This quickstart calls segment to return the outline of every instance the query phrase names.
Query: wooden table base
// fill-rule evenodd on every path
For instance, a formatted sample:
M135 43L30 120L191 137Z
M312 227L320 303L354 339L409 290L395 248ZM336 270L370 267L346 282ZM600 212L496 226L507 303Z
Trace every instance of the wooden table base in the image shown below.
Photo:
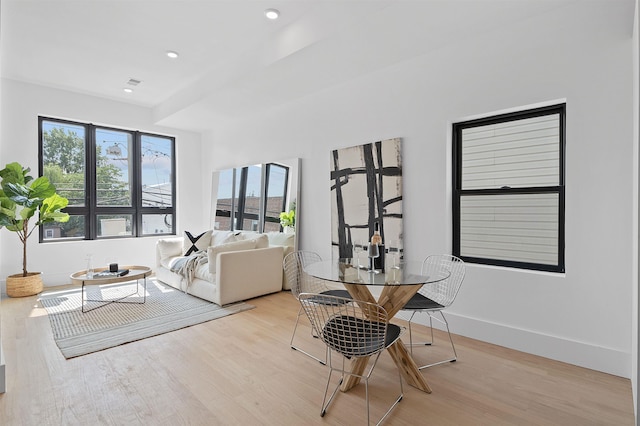
M354 299L373 303L377 303L384 307L391 319L411 298L420 289L421 285L389 285L384 287L381 296L377 302L369 290L366 285L345 284L345 287ZM408 384L418 389L427 393L431 393L431 389L424 378L410 354L400 339L388 348L389 353ZM351 367L351 372L362 376L369 361L369 357L365 358L358 358L353 361ZM349 375L345 380L341 386L341 391L346 392L360 382L360 377Z

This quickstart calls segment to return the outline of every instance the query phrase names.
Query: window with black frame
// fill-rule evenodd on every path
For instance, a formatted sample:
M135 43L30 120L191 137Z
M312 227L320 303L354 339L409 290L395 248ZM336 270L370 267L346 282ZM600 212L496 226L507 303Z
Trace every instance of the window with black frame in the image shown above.
M565 272L564 254L565 191L564 172L565 130L565 103L467 121L453 124L453 254L468 262L555 272Z
M72 239L93 239L119 237L134 237L163 234L175 234L175 183L174 168L175 138L166 136L43 117L39 117L40 174L48 177L60 194L69 199L69 206L64 210L70 214L70 222L49 224L42 227L40 241Z
M245 230L263 232L277 232L281 230L280 223L280 213L286 209L286 195L288 190L289 168L283 165L274 163L265 163L219 171L214 230Z

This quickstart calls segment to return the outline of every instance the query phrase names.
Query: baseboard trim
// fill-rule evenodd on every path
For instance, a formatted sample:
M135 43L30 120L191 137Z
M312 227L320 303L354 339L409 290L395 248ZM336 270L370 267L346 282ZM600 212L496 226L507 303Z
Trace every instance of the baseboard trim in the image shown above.
M591 369L626 378L631 378L631 353L618 350L541 333L490 322L447 312L446 317L453 333L516 350ZM413 321L428 325L428 317L424 315L416 315ZM434 328L445 329L441 325L434 321ZM408 316L401 315L403 319L408 319Z

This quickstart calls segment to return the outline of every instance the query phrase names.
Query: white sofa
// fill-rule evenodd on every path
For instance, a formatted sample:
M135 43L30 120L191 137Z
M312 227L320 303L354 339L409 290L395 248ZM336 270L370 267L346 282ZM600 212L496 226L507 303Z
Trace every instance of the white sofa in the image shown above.
M206 248L206 256L203 246L199 256L200 262L194 267L192 280L171 270L177 262L185 260L184 254L188 247L183 237L171 237L158 240L156 244L156 276L159 281L198 297L220 305L224 305L283 290L283 272L282 263L285 252L293 250L293 239L286 238L279 233L260 234L252 232L224 231L212 231L210 243Z

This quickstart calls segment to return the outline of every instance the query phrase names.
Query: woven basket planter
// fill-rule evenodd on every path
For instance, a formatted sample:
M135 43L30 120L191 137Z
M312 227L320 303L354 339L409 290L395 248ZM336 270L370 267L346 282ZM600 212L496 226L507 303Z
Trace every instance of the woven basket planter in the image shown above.
M41 274L40 272L28 273L26 277L21 274L9 275L6 280L6 292L9 297L23 297L35 295L39 293L43 290L43 284Z

